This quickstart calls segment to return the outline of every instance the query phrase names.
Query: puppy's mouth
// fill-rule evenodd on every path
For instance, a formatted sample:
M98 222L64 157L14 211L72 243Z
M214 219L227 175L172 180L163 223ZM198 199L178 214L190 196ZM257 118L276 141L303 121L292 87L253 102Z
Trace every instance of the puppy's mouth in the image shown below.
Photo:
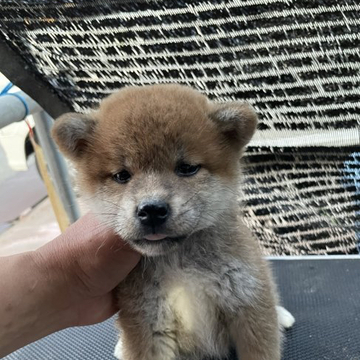
M152 234L144 236L144 238L135 240L134 242L139 245L144 244L148 245L152 245L154 246L166 243L174 243L181 242L186 239L186 235L171 237L164 234Z
M148 234L150 235L146 235L145 234L144 239L151 241L157 241L162 240L168 237L167 236L166 234Z

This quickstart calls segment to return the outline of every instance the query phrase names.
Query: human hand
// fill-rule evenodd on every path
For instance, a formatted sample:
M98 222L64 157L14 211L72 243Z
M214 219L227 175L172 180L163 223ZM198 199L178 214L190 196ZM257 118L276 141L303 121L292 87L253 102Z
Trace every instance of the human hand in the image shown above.
M128 274L136 265L140 259L140 255L131 249L111 230L103 226L92 214L88 214L79 220L57 238L35 251L0 258L0 304L0 358L20 347L56 331L72 326L87 325L102 321L114 314L117 310L114 294L114 289Z
M131 249L120 237L100 223L93 214L87 214L70 227L66 232L36 251L34 259L40 270L46 271L49 283L57 286L52 286L55 304L63 309L65 318L70 318L69 326L87 325L103 321L114 314L118 310L114 300L114 289L128 274L136 265L140 259L140 254Z

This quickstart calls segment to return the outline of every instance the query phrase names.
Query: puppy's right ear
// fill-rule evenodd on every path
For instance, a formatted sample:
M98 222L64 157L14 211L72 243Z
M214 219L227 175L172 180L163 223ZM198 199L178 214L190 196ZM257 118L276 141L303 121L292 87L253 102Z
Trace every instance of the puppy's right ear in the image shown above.
M213 104L212 110L210 117L217 125L219 129L229 144L240 150L250 141L257 127L257 116L255 111L249 104L241 102L229 102L231 103Z
M61 151L66 156L73 160L77 160L82 156L89 144L91 135L94 131L96 125L96 121L88 115L86 115L75 113L66 113L56 120L52 129L52 136Z

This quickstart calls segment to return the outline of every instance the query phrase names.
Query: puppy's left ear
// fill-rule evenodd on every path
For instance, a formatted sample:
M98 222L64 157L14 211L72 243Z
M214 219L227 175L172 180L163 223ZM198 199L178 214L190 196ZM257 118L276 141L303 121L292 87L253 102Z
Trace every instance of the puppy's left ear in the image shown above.
M230 145L234 146L239 150L245 146L251 139L256 129L258 122L256 112L249 104L240 102L229 102L231 103L219 104L214 104L209 117L217 124L218 128L226 140Z
M95 130L96 126L96 120L90 116L76 113L66 113L56 120L52 129L52 136L62 153L66 156L74 161L80 160L82 156L87 150L91 141L91 136Z

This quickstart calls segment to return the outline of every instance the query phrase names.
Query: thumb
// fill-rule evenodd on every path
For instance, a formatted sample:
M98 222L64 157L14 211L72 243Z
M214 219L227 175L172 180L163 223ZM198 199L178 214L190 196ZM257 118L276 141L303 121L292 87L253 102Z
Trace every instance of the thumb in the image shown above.
M68 272L70 277L79 279L79 281L91 295L97 296L112 290L127 276L140 260L141 255L134 250L127 244L112 230L101 224L93 214L88 213L67 229L62 235L43 247L42 251L52 253L52 255L57 257L63 271Z

